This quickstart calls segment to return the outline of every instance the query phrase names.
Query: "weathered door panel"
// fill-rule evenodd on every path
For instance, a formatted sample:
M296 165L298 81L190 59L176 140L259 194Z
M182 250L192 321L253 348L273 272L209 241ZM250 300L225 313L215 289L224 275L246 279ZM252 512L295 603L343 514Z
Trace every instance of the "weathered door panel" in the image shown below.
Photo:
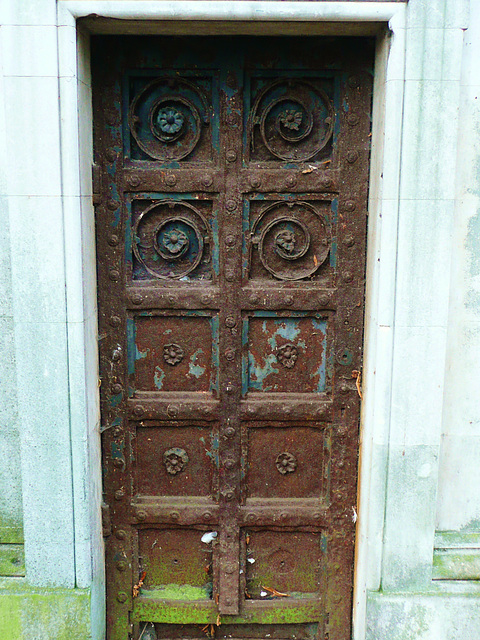
M109 505L112 533L106 538L108 640L188 638L250 638L348 640L351 630L354 525L352 518L356 498L359 404L356 377L361 368L372 47L368 40L303 38L99 38L93 44L99 329L105 503Z

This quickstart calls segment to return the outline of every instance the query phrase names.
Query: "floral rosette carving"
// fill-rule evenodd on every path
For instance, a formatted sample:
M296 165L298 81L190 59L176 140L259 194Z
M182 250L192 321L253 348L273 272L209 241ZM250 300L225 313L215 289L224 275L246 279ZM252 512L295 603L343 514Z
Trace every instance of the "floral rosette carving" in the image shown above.
M280 363L286 368L290 369L294 366L296 361L298 357L298 348L293 343L287 343L278 348L277 353L277 358Z
M296 237L294 232L286 229L281 231L276 235L275 240L275 249L278 254L282 257L286 259L291 259L296 257L295 254Z
M276 468L280 474L285 475L295 472L298 463L296 457L292 454L288 452L283 452L278 455L276 459Z
M172 258L180 257L188 248L189 243L189 239L185 233L178 229L174 229L170 231L165 233L162 239L162 244L166 251L170 254Z
M202 212L187 201L177 201L170 199L156 201L138 214L132 229L132 246L134 257L134 278L144 279L150 276L167 280L198 277L204 279L211 279L211 266L210 227Z
M297 111L293 109L288 109L280 113L279 118L280 122L285 128L298 131L302 122L303 116L301 111Z
M188 456L185 450L181 448L172 448L166 451L165 451L163 456L164 462L167 472L171 475L176 475L184 470L185 466L188 464L189 460Z
M183 113L172 107L166 107L158 110L156 118L157 127L163 134L172 135L178 133L182 129L185 119Z
M179 345L174 343L170 343L163 346L163 355L164 359L169 365L174 366L178 364L183 360L184 356L184 352L183 348Z
M195 152L204 158L209 152L202 148L202 140L207 145L208 131L202 132L210 119L210 97L205 87L192 80L175 75L175 77L160 77L150 82L146 81L142 89L140 80L131 101L128 117L129 128L136 145L131 146L133 155L139 159L136 147L149 157L163 162L180 161Z

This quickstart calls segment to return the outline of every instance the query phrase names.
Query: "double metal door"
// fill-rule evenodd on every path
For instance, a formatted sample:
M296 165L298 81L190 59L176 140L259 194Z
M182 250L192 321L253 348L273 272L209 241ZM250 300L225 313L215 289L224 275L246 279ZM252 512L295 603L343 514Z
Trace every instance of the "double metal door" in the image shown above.
M371 43L362 39L274 38L155 38L102 37L93 40L96 195L100 364L106 530L109 639L224 638L347 640L350 636L352 596L362 330L371 89Z

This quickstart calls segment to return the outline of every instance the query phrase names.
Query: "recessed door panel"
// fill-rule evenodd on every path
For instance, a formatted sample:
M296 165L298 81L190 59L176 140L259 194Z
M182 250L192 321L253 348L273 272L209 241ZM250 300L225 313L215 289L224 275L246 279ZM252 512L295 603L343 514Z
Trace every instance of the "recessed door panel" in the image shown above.
M247 321L247 345L248 351L247 392L282 392L293 393L301 389L303 393L321 393L326 391L330 384L327 378L327 318L293 314L276 314L259 312Z
M320 588L323 559L320 533L265 531L252 531L246 534L248 539L246 557L246 582L248 594L251 598L267 602L271 599L278 599L299 596L303 598L307 596L314 597Z
M154 316L149 314L136 316L129 321L130 335L129 345L130 385L133 393L140 392L172 391L215 392L217 385L217 362L215 357L217 348L217 319L205 315L173 316Z
M245 227L247 240L245 248L247 254L245 262L250 280L260 280L278 286L279 282L293 283L308 280L323 280L325 284L333 276L335 263L336 249L335 225L337 204L336 200L315 200L310 197L300 194L294 199L284 196L280 199L269 201L252 198L245 203Z
M212 556L211 549L201 543L202 534L195 530L181 529L141 529L138 534L138 548L145 574L143 588L148 596L154 595L160 598L171 600L183 600L188 599L195 600L210 599L212 591Z
M180 282L215 281L218 275L218 233L213 201L204 194L197 198L187 197L174 197L168 194L155 194L150 198L136 196L130 203L131 218L128 232L131 236L131 249L127 256L127 265L131 270L131 277L134 281L159 280L166 282L182 281ZM173 174L168 177L172 180Z
M318 498L322 496L325 486L324 477L326 458L323 452L328 446L324 430L317 427L287 426L273 426L268 423L252 424L248 430L247 443L247 473L246 482L248 498Z
M134 493L139 496L208 496L213 498L218 484L218 431L216 427L208 427L196 425L184 425L180 423L174 426L161 425L137 426L135 443L136 451L135 459Z

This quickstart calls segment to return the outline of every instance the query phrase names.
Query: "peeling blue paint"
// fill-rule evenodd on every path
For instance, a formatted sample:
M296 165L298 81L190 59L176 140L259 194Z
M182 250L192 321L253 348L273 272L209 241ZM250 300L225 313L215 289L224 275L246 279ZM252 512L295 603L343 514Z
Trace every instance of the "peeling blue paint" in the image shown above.
M217 435L211 435L210 441L210 449L208 448L204 436L200 437L200 441L201 441L204 447L206 455L210 458L215 466L219 469L219 439Z
M273 365L277 365L277 357L273 354L269 354L264 360L262 365L256 363L253 354L249 353L248 359L249 361L249 389L267 392L273 390L272 386L264 385L264 381L270 374L279 372L278 368Z
M218 316L214 316L210 318L210 323L212 334L212 369L210 385L211 392L218 391L219 381L218 383L219 369L219 320Z
M128 371L129 375L133 375L135 371L135 348L136 332L135 321L131 318L127 318L126 326L127 350Z
M288 340L293 340L297 337L300 332L298 325L298 323L289 318L288 319L276 320L275 323L278 327L276 334Z
M330 265L334 268L336 267L337 245L337 240L336 235L333 235L331 239L330 256ZM338 200L336 197L331 203L332 219L331 221L334 228L336 227L338 219Z
M157 389L161 390L163 385L163 380L165 377L165 372L157 365L155 368L154 379L154 383Z
M189 374L194 376L198 379L204 374L206 369L202 366L195 363L199 355L204 353L203 349L200 348L191 355L189 365Z
M137 360L145 358L149 355L150 351L150 348L146 348L146 349L142 351L138 350L137 346L135 344L135 359Z

